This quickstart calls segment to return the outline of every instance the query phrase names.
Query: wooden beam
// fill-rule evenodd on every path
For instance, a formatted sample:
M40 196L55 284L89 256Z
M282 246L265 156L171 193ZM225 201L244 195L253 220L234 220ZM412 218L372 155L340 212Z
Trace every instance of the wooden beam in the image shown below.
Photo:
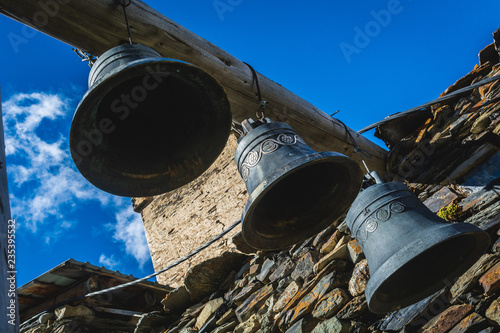
M134 42L151 47L164 56L185 61L198 66L212 75L224 86L229 98L233 115L233 120L239 123L247 118L254 117L258 107L255 86L251 71L247 65L226 52L167 18L139 0L133 0L127 11L128 18ZM117 0L1 0L0 5L0 13L89 53L98 56L110 48L127 42L127 34L122 8ZM267 115L275 121L282 121L292 126L303 139L316 151L336 151L347 155L360 162L342 124L300 97L264 76L257 74L264 100L269 102ZM370 153L373 157L366 162L372 170L385 171L386 150L351 130L350 131L360 148Z

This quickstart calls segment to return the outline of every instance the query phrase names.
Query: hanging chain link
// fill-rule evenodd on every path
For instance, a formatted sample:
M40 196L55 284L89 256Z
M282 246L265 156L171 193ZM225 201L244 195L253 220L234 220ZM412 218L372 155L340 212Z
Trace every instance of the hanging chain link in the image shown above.
M260 101L259 109L256 113L256 115L259 120L263 120L266 116L265 111L265 109L268 103L267 101Z
M98 58L93 55L76 48L71 49L80 57L82 61L87 61L89 65L89 67L92 67L94 63L97 59Z
M234 121L232 121L231 126L231 130L237 134L238 138L243 136L244 134L242 127L242 126Z

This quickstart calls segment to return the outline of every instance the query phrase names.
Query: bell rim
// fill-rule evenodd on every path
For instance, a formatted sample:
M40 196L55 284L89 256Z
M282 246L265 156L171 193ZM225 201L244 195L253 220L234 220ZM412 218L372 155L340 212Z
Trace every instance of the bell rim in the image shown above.
M216 78L195 65L174 59L152 57L133 61L123 66L112 70L105 76L95 81L93 85L85 92L75 110L70 128L69 143L71 156L80 173L92 184L103 191L116 195L126 197L147 197L162 194L176 189L187 184L197 178L211 166L222 152L231 132L232 113L226 91ZM130 71L135 71L149 66L153 67L159 64L176 66L180 65L191 71L196 71L197 78L204 77L205 82L210 81L214 83L211 87L210 94L217 96L219 118L223 121L214 121L214 132L219 139L214 144L215 149L218 153L210 159L205 159L204 168L192 179L187 182L173 183L174 185L168 186L155 179L169 174L168 170L158 174L136 176L134 182L139 183L131 186L116 185L124 181L116 181L111 184L97 180L104 178L102 171L89 167L93 164L87 157L78 155L81 160L77 164L77 144L86 138L76 127L85 123L89 116L95 116L100 96L104 93L109 91L108 87L122 83L129 79L123 75ZM108 169L108 175L119 176L125 175L106 165ZM122 176L124 180L131 183L133 179Z
M247 244L257 249L269 251L281 249L298 243L311 237L335 222L340 217L344 214L353 202L362 186L363 176L360 166L353 160L347 156L340 153L326 151L328 152L317 152L305 155L284 165L278 170L272 173L267 177L250 193L242 214L242 235ZM345 209L336 216L330 216L324 219L308 230L307 236L297 237L293 239L288 238L289 242L283 242L276 246L277 240L266 238L253 231L249 224L249 217L260 201L279 181L306 167L316 164L329 162L339 162L347 168L351 174L351 179L354 181L358 180L358 183L351 184L350 188L351 192L346 194L347 199ZM284 170L294 170L293 173L282 172Z
M370 277L365 289L365 294L369 310L374 313L379 314L383 314L401 309L409 306L433 294L446 286L446 281L451 278L456 278L463 274L476 261L484 254L488 247L490 242L490 237L486 232L469 223L461 222L455 222L457 223L445 224L439 228L443 232L449 232L449 234L442 238L436 237L438 230L434 229L427 231L427 235L422 236L402 249L395 253L372 273L370 271ZM427 289L398 301L386 302L378 301L377 294L382 285L401 268L408 264L419 256L441 244L456 238L462 237L468 235L476 238L475 246L473 248L473 253L462 262L455 270L451 270L444 279L441 284L437 283ZM423 251L417 246L420 239L431 239L436 240L434 244ZM399 255L403 252L409 260L402 263Z
M102 85L108 81L116 80L117 74L130 70L142 65L154 65L162 63L166 63L186 65L186 67L199 70L212 79L218 84L222 92L221 97L226 97L227 101L227 93L218 80L208 73L205 72L196 66L186 62L169 58L148 58L133 61L126 65L111 71L103 77L97 80L90 86L82 97L74 112L72 121L73 119L73 122L79 113L79 111L83 106L89 98L93 97L94 94L101 93ZM227 113L231 115L230 107L228 102L227 109ZM122 83L119 80L113 83ZM72 122L71 128L73 126Z

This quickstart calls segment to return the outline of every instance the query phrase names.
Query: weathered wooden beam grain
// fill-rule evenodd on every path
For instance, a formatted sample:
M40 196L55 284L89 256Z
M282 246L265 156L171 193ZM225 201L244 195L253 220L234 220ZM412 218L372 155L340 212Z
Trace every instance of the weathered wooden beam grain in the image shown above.
M254 118L258 105L255 85L251 71L247 65L226 52L167 18L139 0L134 0L127 9L133 41L153 48L164 56L189 62L203 69L215 77L224 87L229 97L234 121L239 122L250 117ZM117 0L3 0L0 3L0 13L91 54L98 56L110 48L127 42L127 33L122 9ZM313 149L320 151L330 150L339 152L352 157L359 162L359 158L353 150L353 146L346 134L343 126L318 108L264 76L257 74L264 99L270 103L266 113L274 120L286 122L295 129ZM366 162L372 170L384 171L386 151L374 143L351 130L351 133L357 141L360 148L369 152L373 157Z

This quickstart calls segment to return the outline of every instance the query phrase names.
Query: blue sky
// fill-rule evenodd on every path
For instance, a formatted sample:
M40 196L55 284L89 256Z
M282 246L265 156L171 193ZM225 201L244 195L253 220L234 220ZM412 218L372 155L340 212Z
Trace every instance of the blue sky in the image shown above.
M433 99L477 64L477 53L492 41L491 33L500 26L500 3L494 0L474 1L387 0L379 1L325 1L195 0L174 1L146 0L149 5L183 26L253 66L256 70L330 114L340 109L336 116L350 127L358 130L393 113L405 110ZM85 261L139 277L153 272L140 217L131 210L130 199L113 196L93 187L76 170L69 154L68 137L72 116L77 104L87 89L89 66L78 58L70 46L28 28L4 16L0 16L0 80L6 140L7 165L13 217L18 221L17 242L18 286L23 284L70 258ZM374 141L372 131L365 135Z

